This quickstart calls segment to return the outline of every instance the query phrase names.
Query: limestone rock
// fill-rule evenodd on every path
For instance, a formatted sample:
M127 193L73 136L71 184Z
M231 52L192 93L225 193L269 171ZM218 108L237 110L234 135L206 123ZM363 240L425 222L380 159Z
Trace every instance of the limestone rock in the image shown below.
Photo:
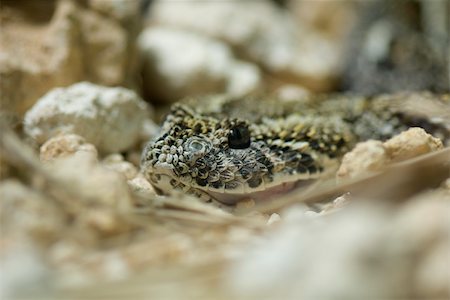
M260 84L260 71L256 66L235 59L229 47L220 41L187 31L157 27L149 27L139 35L139 45L144 63L144 86L146 94L150 99L161 101L175 101L183 97L211 93L221 93L225 92L236 95L241 95L256 90Z
M137 143L141 134L144 121L149 115L149 107L132 91L122 88L108 88L84 82L65 88L54 89L43 97L26 113L24 121L24 129L27 134L36 140L40 145L52 137L62 133L79 135L83 137L90 143L94 144L100 152L107 153L123 151Z

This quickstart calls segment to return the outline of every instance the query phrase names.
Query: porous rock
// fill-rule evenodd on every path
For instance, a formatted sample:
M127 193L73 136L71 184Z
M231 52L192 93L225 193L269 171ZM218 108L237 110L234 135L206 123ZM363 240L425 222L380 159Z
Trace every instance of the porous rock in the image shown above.
M443 144L442 141L425 132L422 128L412 128L386 141L383 145L392 161L399 161L404 160L420 155L438 150L443 148Z
M353 178L361 174L379 171L389 164L395 162L406 160L420 155L438 150L443 148L442 141L425 132L422 128L411 128L395 136L383 143L379 141L371 140L357 144L353 150L344 155L342 162L337 173L337 179L346 179Z
M183 97L211 93L226 93L240 95L253 91L258 88L260 81L260 71L255 65L236 60L228 46L220 41L187 31L160 27L149 27L139 35L139 45L144 63L143 70L145 92L150 99L161 101L174 101Z
M80 151L82 151L90 154L94 160L97 156L97 152L96 148L92 144L86 143L85 139L79 135L73 134L69 134L65 135L62 135L51 138L42 145L40 149L40 160L43 162L53 161L52 160L69 156Z
M110 88L83 82L66 88L58 88L53 90L40 99L26 114L24 120L24 129L27 134L41 144L52 137L62 133L67 134L76 134L82 136L90 143L94 144L101 153L119 152L127 149L137 143L140 137L144 121L149 115L149 107L133 91L122 88Z

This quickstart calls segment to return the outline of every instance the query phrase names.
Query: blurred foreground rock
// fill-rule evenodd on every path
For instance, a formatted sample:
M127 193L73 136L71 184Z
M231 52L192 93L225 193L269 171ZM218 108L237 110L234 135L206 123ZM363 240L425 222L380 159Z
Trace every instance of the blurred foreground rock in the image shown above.
M232 265L228 273L226 289L231 289L235 299L352 299L446 299L450 293L448 282L450 275L447 262L450 251L449 237L450 225L448 217L450 213L450 194L437 192L423 195L396 210L373 203L367 203L345 208L332 216L310 219L301 210L278 223L278 228L267 235L265 239L247 248L243 255Z
M149 106L139 98L138 94L124 88L110 88L83 82L67 88L59 88L50 92L40 99L26 114L24 120L24 129L26 133L40 144L59 134L77 134L96 146L101 153L111 153L123 151L136 144L142 138L145 123L151 112Z

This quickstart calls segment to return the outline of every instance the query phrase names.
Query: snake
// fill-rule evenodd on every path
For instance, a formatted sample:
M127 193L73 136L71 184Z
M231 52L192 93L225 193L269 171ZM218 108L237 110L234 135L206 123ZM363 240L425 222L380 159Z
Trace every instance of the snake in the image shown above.
M369 97L349 94L310 95L292 99L285 99L274 96L256 96L236 97L225 95L216 95L188 98L174 104L162 123L160 131L144 148L141 159L141 171L159 194L169 194L175 191L193 195L207 202L216 201L229 205L246 198L259 199L269 199L292 190L301 185L318 179L359 142L371 139L384 140L413 126L419 126L445 141L449 141L450 123L450 94L435 95L429 92L390 94Z

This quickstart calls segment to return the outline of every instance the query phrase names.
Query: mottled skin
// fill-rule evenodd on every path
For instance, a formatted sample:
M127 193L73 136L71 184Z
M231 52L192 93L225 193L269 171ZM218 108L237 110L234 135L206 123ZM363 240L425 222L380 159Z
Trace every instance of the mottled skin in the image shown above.
M189 99L174 105L163 123L160 135L151 141L145 148L142 155L141 168L145 176L157 190L166 194L175 189L196 195L205 200L218 200L230 204L247 195L271 194L292 188L297 181L318 178L324 170L334 163L357 142L371 138L378 139L385 139L406 129L411 125L422 125L444 135L448 133L448 128L433 124L419 115L411 117L401 111L403 101L408 95L384 96L372 99L362 97L338 95L339 96L315 96L307 99L288 101L271 98L250 97L241 99L222 96L207 97L199 99ZM430 94L422 94L423 101L448 106L448 96L437 97Z

